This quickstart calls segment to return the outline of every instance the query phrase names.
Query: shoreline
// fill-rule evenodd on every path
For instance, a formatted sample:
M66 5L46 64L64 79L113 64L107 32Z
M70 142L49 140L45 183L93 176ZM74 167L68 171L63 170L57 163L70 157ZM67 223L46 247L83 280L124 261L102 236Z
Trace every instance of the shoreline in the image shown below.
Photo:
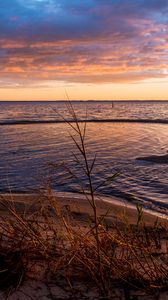
M137 210L135 204L127 203L125 199L114 197L104 197L96 196L96 202L97 210L99 215L106 215L107 211L109 212L106 217L109 223L113 222L113 221L126 219L131 224L135 224L137 220ZM85 223L89 216L91 216L93 212L91 207L88 201L84 195L80 194L70 193L65 193L60 192L51 194L57 201L61 208L61 209L68 206L70 207L71 211L80 223ZM12 193L0 193L0 201L7 201L7 203L13 204L19 212L28 211L33 210L34 211L38 209L39 205L44 204L47 199L46 194ZM151 225L152 223L156 222L157 218L160 222L165 222L168 220L168 216L143 208L143 220L147 225ZM2 208L2 205L0 208L0 214L4 213L5 215L7 209Z

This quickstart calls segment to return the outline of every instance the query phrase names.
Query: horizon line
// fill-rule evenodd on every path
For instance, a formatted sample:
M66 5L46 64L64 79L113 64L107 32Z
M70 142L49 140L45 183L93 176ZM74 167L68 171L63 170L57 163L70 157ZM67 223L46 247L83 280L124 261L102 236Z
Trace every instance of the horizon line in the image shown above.
M116 100L112 99L94 99L82 100L82 99L77 100L73 99L71 100L65 99L53 100L47 99L49 100L43 100L37 99L39 100L0 100L0 102L69 102L67 101L72 102L133 102L131 101L136 102L167 102L168 100L168 99L120 99Z

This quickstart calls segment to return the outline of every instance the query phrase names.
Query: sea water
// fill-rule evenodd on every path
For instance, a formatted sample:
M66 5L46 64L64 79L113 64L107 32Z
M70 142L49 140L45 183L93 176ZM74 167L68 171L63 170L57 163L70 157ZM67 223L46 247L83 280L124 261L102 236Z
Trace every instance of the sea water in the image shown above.
M99 195L112 196L118 196L130 202L138 202L150 209L167 214L168 202L168 164L140 161L135 159L142 156L166 154L168 149L168 102L128 101L79 101L71 103L79 120L86 121L86 136L85 140L88 159L90 165L96 153L96 160L92 175L94 187ZM0 192L32 192L51 184L55 191L68 192L81 192L81 187L88 188L87 180L79 165L75 160L76 154L82 164L82 161L70 135L75 134L66 121L72 120L67 101L43 102L11 102L0 102ZM113 174L117 174L114 180L110 179ZM72 177L71 171L75 174Z

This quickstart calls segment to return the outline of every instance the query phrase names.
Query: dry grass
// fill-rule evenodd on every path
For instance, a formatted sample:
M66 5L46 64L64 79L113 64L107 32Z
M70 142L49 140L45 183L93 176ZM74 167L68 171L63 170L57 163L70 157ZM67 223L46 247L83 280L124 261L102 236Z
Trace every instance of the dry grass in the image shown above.
M129 291L132 289L139 289L149 293L157 293L164 289L168 289L168 253L167 249L168 229L167 225L162 225L157 221L152 225L147 227L143 221L143 212L140 206L137 206L138 217L136 225L131 225L125 220L113 223L110 229L106 226L104 217L98 215L95 199L95 188L93 184L92 176L95 162L95 156L92 162L88 162L87 153L85 142L86 125L81 128L71 104L69 104L69 109L75 123L69 124L75 135L70 135L78 150L79 154L74 154L74 158L86 176L89 186L89 193L81 186L82 191L92 209L93 215L92 219L85 228L76 220L71 212L71 207L67 206L62 209L49 186L45 194L39 197L39 201L35 206L34 213L31 213L32 209L21 214L16 208L14 202L7 202L3 197L1 200L1 206L6 212L0 216L1 220L0 225L0 257L1 261L0 272L0 288L8 288L12 286L16 288L26 276L36 276L39 271L38 267L40 263L40 270L44 278L52 277L56 278L60 275L67 279L67 284L73 288L73 281L77 278L84 281L89 279L96 286L103 297L110 299L113 289L117 286L125 290L125 298L129 300ZM75 176L71 170L70 171L71 175ZM112 176L111 181L116 176Z
M68 284L73 287L73 281L77 278L84 281L87 279L91 280L98 288L102 296L110 297L114 287L118 286L128 291L132 289L139 289L144 290L148 293L153 293L168 288L168 259L166 241L168 237L168 230L157 222L150 227L146 227L142 220L138 226L115 222L111 229L107 229L105 225L98 220L98 226L94 222L94 218L85 228L74 218L69 206L61 208L51 190L47 190L49 191L41 198L42 202L38 204L38 211L33 214L19 214L13 207L9 209L9 203L4 204L5 200L3 198L3 205L7 206L8 216L5 220L1 218L0 228L1 234L1 242L0 255L1 259L0 288L7 288L13 285L17 287L24 278L28 276L38 276L39 268L35 269L40 265L41 276L45 278L49 276L56 279L60 274L66 279ZM97 244L97 236L95 239L95 226L97 226L96 234L98 235L99 243L99 247Z

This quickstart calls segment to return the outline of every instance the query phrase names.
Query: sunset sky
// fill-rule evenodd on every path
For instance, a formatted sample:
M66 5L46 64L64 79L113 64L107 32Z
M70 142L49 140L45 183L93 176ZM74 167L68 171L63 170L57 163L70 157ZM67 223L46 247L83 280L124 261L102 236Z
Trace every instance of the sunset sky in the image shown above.
M112 99L116 100L123 99L168 99L168 0L162 0L44 0L6 0L0 2L0 100L54 100L66 98L65 88L70 98L75 100L94 99Z

